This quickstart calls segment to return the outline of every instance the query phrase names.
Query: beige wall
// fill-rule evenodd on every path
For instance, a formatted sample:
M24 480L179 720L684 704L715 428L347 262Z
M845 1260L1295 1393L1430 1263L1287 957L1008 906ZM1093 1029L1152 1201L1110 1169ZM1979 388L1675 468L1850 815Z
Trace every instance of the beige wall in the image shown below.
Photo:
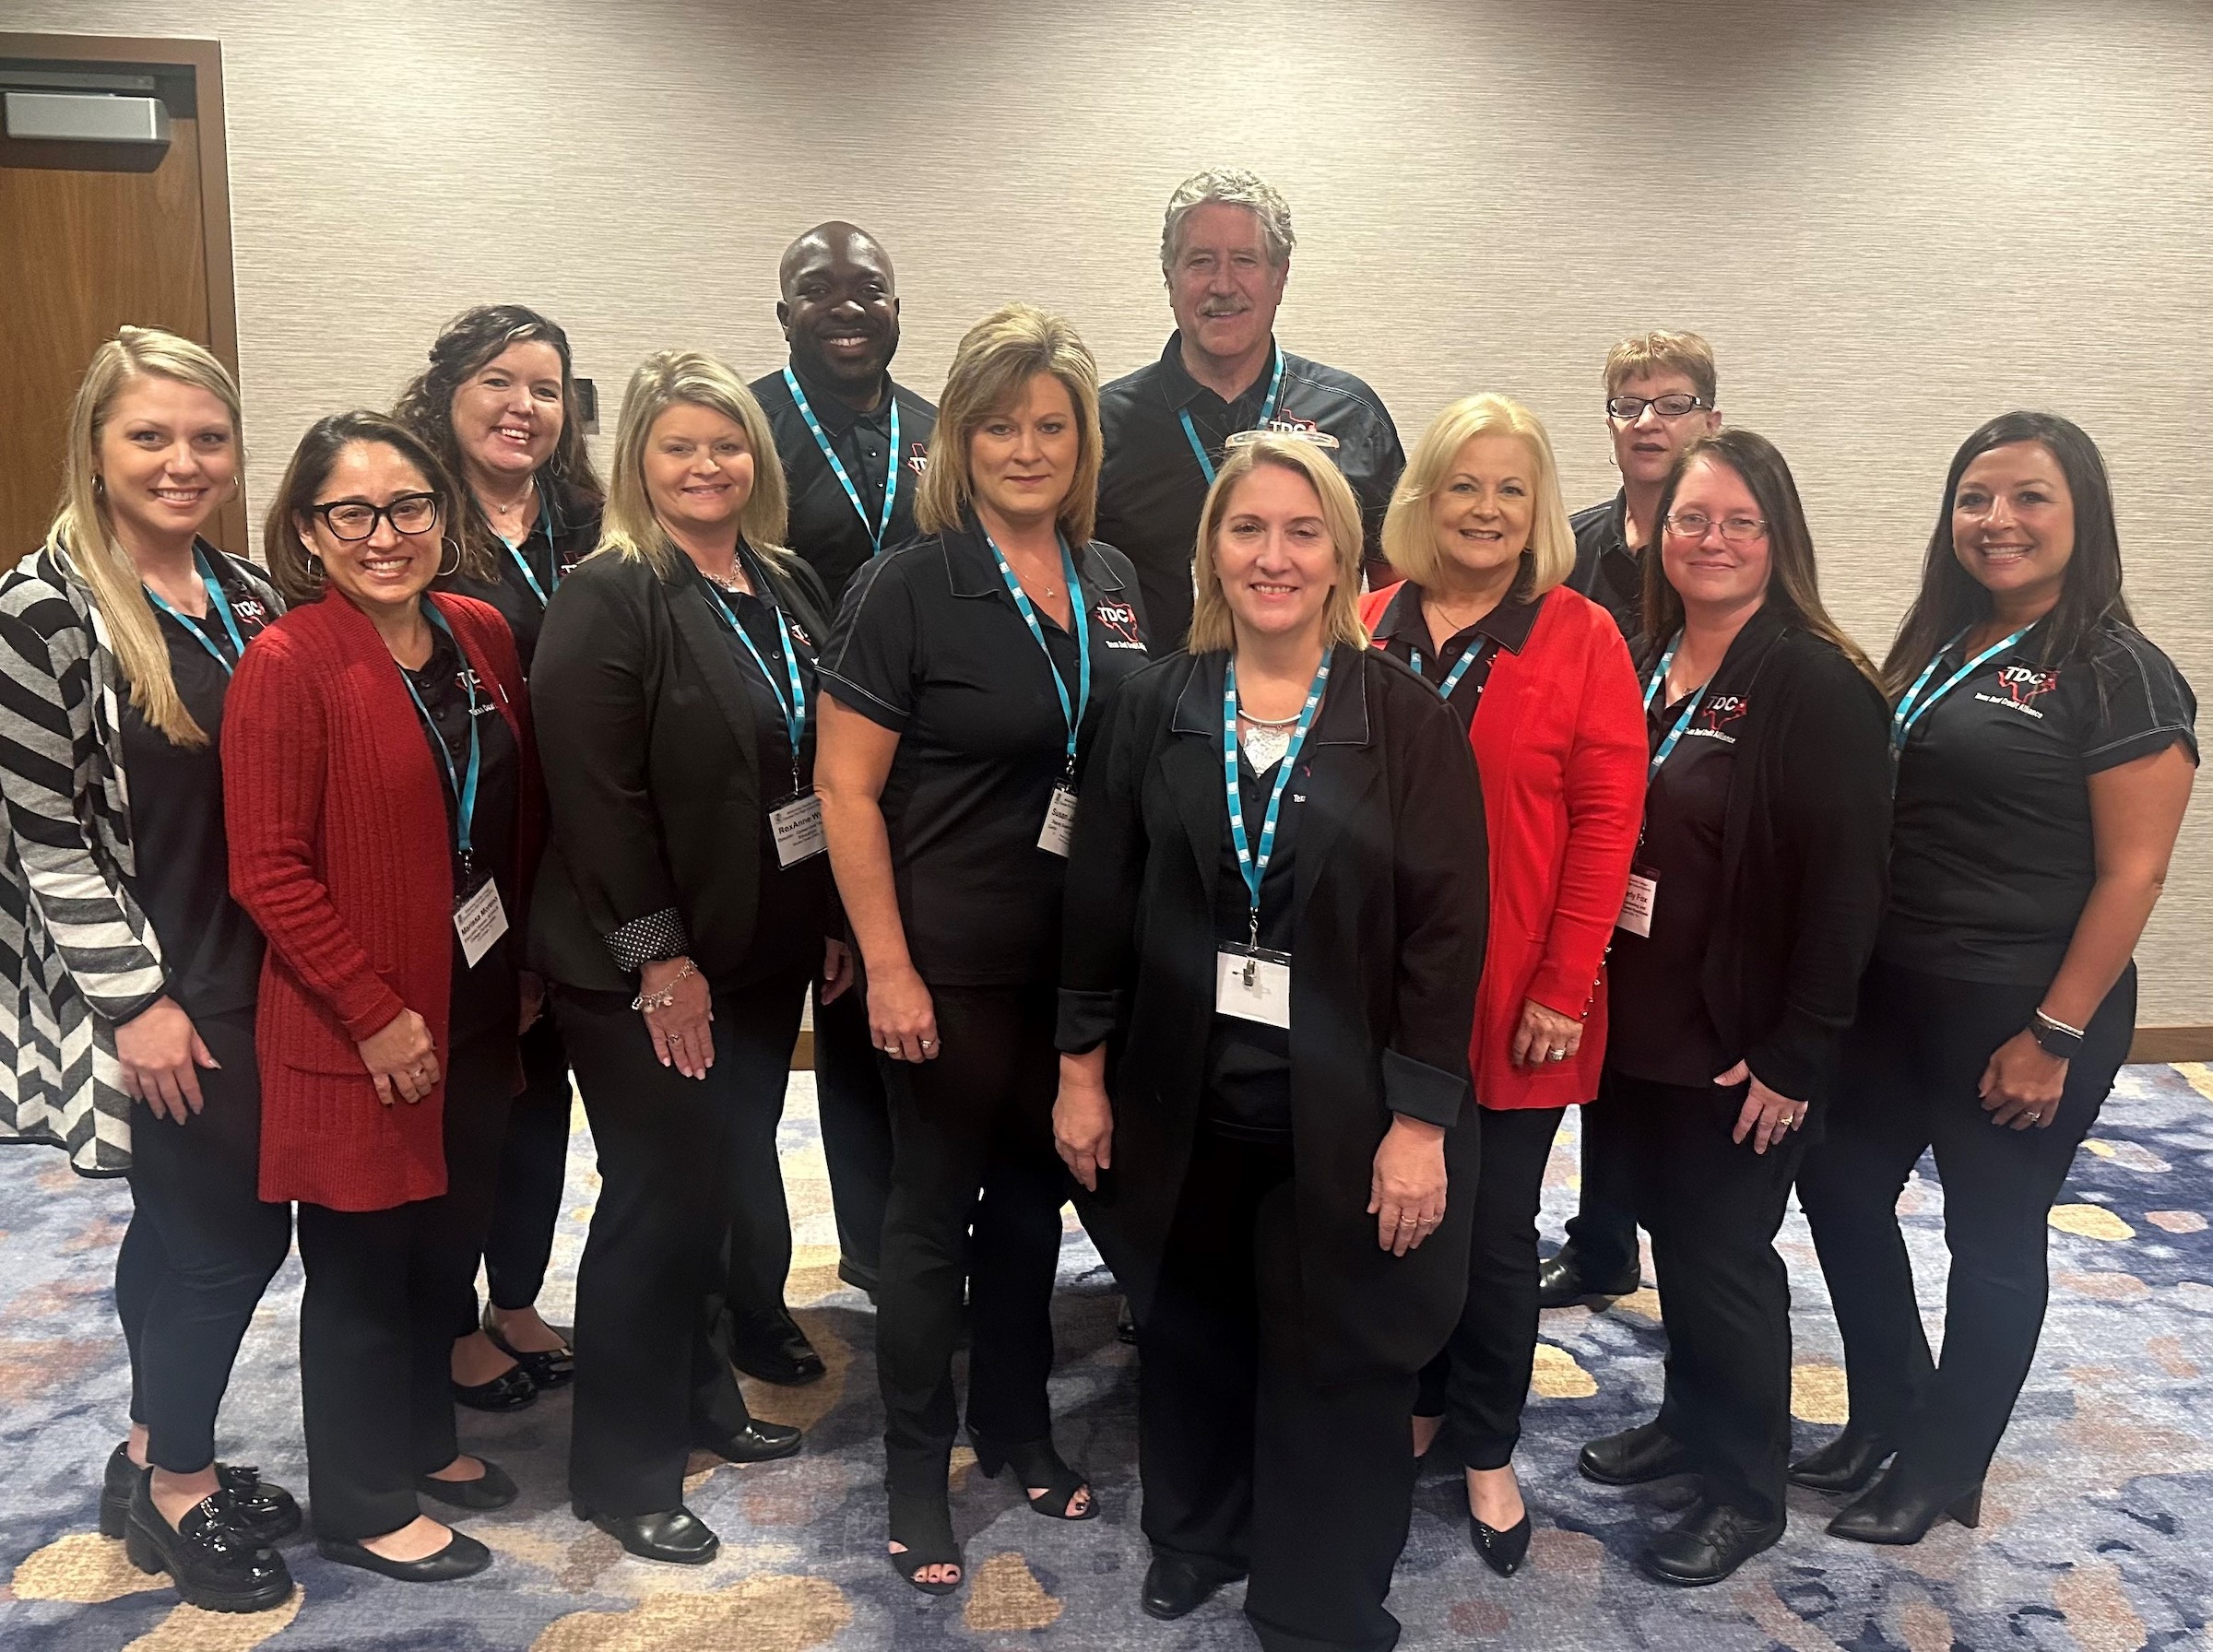
M908 319L902 377L934 391L961 327L1010 296L1053 304L1075 318L1110 374L1155 354L1169 324L1154 264L1160 206L1178 178L1209 162L1255 165L1288 195L1303 238L1280 331L1292 347L1367 375L1411 437L1448 396L1483 387L1519 395L1551 420L1575 504L1611 490L1594 375L1608 341L1653 323L1698 327L1718 346L1726 413L1778 440L1799 470L1839 616L1878 653L1904 607L1951 449L1983 417L2020 403L2068 412L2099 436L2114 468L2137 616L2205 691L2213 688L2204 504L2213 475L2213 10L2198 0L1618 4L1606 0L1374 0L1241 8L1086 0L884 0L846 7L674 0L448 4L442 0L9 0L8 28L220 38L226 53L243 369L261 489L308 420L344 403L387 400L442 319L471 301L518 300L565 324L612 417L622 380L645 349L680 342L719 349L751 375L781 359L772 312L775 257L796 230L832 215L870 225L897 255ZM2213 827L2200 806L2143 954L2147 1022L2213 1022Z

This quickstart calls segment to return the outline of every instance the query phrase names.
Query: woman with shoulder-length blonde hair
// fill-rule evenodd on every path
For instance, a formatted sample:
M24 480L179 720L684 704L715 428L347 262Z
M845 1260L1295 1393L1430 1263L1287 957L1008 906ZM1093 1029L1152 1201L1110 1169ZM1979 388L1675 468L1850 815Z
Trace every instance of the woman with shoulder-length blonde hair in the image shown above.
M780 545L787 521L783 472L761 407L730 368L703 352L667 350L646 357L625 390L599 549L565 578L550 601L531 678L538 714L561 733L545 752L552 837L534 913L530 959L544 976L595 1137L603 1181L578 1273L575 1397L570 1480L574 1507L641 1557L688 1564L712 1560L719 1540L682 1503L686 1458L694 1446L742 1463L797 1452L799 1431L751 1418L730 1369L721 1299L742 1294L781 1309L790 1233L775 1139L806 991L818 970L831 997L849 980L846 949L830 938L831 888L815 793L815 652L827 626L820 580Z
M930 1594L957 1587L962 1570L948 1508L947 1469L959 1420L950 1372L966 1292L974 1316L966 1425L987 1474L1012 1464L1038 1514L1072 1520L1096 1514L1088 1485L1054 1450L1046 1386L1053 1357L1049 1312L1067 1180L1052 1148L1053 1021L1062 884L1090 739L1117 688L1146 661L1136 576L1120 553L1090 540L1101 451L1094 358L1065 320L1017 303L984 318L961 341L942 397L916 517L925 537L867 564L849 585L823 668L822 782L832 862L865 969L870 1032L886 1064L895 1152L878 1292L878 1353L885 1408L892 1565Z
M215 1462L213 1429L235 1354L263 1292L290 1245L290 1209L260 1198L256 1180L262 1101L253 1033L263 938L230 893L218 738L231 676L247 644L283 606L261 573L201 537L213 516L238 493L243 458L239 395L229 372L200 345L154 329L125 327L94 354L69 418L63 502L41 547L0 581L0 675L10 693L0 721L0 784L8 819L0 879L0 962L15 990L0 995L0 1039L18 1057L0 1100L0 1138L62 1146L83 1174L130 1176L134 1212L117 1257L115 1300L132 1360L131 1432L107 1461L99 1523L147 1571L167 1571L188 1603L230 1611L274 1608L292 1590L284 1561L268 1546L301 1524L294 1499L245 1467Z
M1482 781L1489 844L1489 933L1469 1056L1484 1134L1466 1304L1449 1347L1426 1371L1415 1410L1415 1451L1423 1454L1448 1416L1466 1473L1472 1545L1492 1569L1510 1576L1525 1556L1532 1528L1511 1466L1537 1341L1537 1218L1545 1163L1564 1111L1597 1094L1605 1042L1605 952L1629 877L1643 792L1645 752L1634 671L1617 629L1603 608L1566 587L1575 553L1548 436L1534 414L1506 396L1478 394L1450 404L1422 436L1387 515L1382 541L1402 582L1369 595L1363 606L1377 644L1429 682L1465 728Z
M1405 1434L1418 1372L1438 1351L1464 1305L1477 1137L1469 1113L1468 1051L1485 926L1485 813L1465 732L1430 688L1370 648L1358 615L1360 519L1350 486L1314 443L1269 434L1233 446L1201 513L1190 648L1129 685L1102 729L1068 877L1056 1044L1061 1053L1054 1125L1060 1155L1097 1202L1097 1227L1138 1312L1143 1528L1154 1551L1140 1602L1153 1617L1180 1618L1230 1578L1249 1575L1246 1612L1270 1650L1390 1647L1400 1627L1383 1605L1410 1521L1414 1473Z

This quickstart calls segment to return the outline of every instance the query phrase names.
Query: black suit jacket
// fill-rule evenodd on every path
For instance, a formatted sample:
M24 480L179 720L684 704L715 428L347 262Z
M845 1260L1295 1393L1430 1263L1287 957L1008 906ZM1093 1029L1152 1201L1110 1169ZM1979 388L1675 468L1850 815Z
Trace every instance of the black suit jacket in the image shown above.
M563 581L548 606L530 684L540 727L552 833L531 912L531 967L573 988L633 992L638 967L655 959L688 954L712 984L740 978L754 940L762 813L790 789L785 753L760 751L755 716L722 625L694 572L682 561L666 580L645 560L607 553L589 558ZM775 565L760 558L784 615L819 645L828 633L820 577L794 557Z
M1340 645L1306 751L1312 763L1295 864L1291 1050L1297 1213L1307 1341L1324 1383L1414 1372L1442 1346L1464 1303L1478 1137L1468 1071L1475 992L1485 950L1487 900L1485 817L1465 730L1426 683L1382 653ZM1123 687L1088 772L1067 881L1059 1045L1075 1052L1107 1042L1116 1133L1096 1210L1119 1276L1142 1316L1152 1296L1199 1124L1215 980L1215 891L1228 823L1221 743L1224 654L1160 660ZM1446 1126L1450 1188L1444 1227L1403 1259L1379 1249L1367 1204L1373 1156L1395 1112Z

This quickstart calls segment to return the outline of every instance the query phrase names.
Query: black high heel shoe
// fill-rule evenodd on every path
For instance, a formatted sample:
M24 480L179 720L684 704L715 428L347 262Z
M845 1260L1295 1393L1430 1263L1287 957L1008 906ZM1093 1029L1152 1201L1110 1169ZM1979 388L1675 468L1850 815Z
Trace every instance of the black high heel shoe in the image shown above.
M902 1552L886 1555L893 1569L914 1588L931 1596L950 1595L965 1578L964 1557L953 1533L946 1494L907 1493L891 1491L888 1540L902 1545ZM959 1568L960 1575L949 1581L924 1581L920 1574L935 1565Z
M1947 1517L1970 1529L1979 1526L1982 1485L1979 1480L1964 1493L1930 1488L1918 1482L1902 1457L1894 1462L1864 1494L1842 1511L1827 1527L1829 1535L1860 1542L1901 1546L1918 1543L1941 1518Z
M1814 1491L1836 1493L1855 1493L1864 1489L1874 1479L1885 1460L1897 1449L1894 1442L1872 1430L1862 1430L1849 1422L1841 1433L1829 1442L1791 1463L1787 1474L1791 1483Z
M1533 1533L1533 1520L1525 1510L1523 1517L1514 1526L1503 1531L1491 1528L1471 1513L1469 1519L1471 1543L1475 1552L1494 1573L1502 1577L1510 1577L1519 1570L1526 1558Z
M1099 1502L1086 1480L1060 1459L1049 1438L1000 1447L971 1434L979 1474L995 1479L1006 1468L1012 1467L1033 1511L1050 1518L1075 1522L1094 1518L1099 1512ZM1083 1512L1070 1512L1078 1494L1085 1496ZM1033 1494L1028 1489L1032 1487L1044 1488Z

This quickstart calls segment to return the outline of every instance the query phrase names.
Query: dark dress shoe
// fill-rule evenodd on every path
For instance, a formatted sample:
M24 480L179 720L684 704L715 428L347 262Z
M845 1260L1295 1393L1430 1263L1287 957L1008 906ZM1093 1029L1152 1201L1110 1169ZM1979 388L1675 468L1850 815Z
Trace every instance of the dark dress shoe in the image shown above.
M167 1574L186 1604L215 1612L247 1613L274 1609L290 1598L295 1585L281 1556L241 1532L231 1520L225 1493L219 1490L187 1511L173 1529L151 1502L150 1486L143 1481L134 1494L126 1520L124 1541L127 1559L142 1574Z
M734 1328L730 1360L739 1370L760 1380L781 1386L803 1386L821 1379L827 1370L822 1359L787 1311L780 1310L740 1320Z
M1732 1575L1746 1561L1775 1544L1784 1533L1785 1522L1781 1516L1764 1523L1729 1505L1700 1501L1673 1528L1651 1540L1642 1554L1643 1568L1654 1580L1684 1587L1698 1587L1719 1583Z
M1242 1572L1207 1565L1184 1556L1155 1554L1150 1564L1143 1583L1140 1604L1144 1613L1159 1621L1174 1621L1188 1615L1225 1585L1244 1575Z
M704 1564L714 1560L719 1552L719 1537L686 1506L637 1516L607 1516L591 1513L581 1504L574 1505L578 1516L615 1539L626 1552L640 1558L674 1564Z
M263 1481L254 1465L215 1464L219 1484L228 1496L231 1524L255 1543L271 1546L300 1530L303 1520L294 1496L280 1486ZM148 1472L129 1461L126 1444L117 1446L105 1466L98 1527L102 1537L124 1539L131 1503L138 1484Z
M1469 1519L1471 1543L1475 1552L1494 1573L1502 1577L1510 1577L1519 1570L1526 1558L1533 1533L1533 1522L1527 1512L1515 1526L1502 1531L1491 1528L1471 1514Z
M1126 1345L1136 1346L1138 1339L1138 1328L1130 1304L1126 1295L1120 1300L1117 1323L1117 1339Z
M511 1343L497 1327L491 1304L488 1300L481 1319L481 1329L494 1347L516 1362L517 1365L530 1379L535 1390L541 1391L563 1386L574 1379L574 1350L565 1344L562 1348L549 1351L523 1350Z
M1823 1446L1791 1463L1787 1475L1791 1483L1817 1492L1839 1493L1859 1493L1868 1485L1895 1447L1890 1441L1872 1431L1861 1431L1849 1422L1840 1434Z
M535 1401L538 1391L528 1373L519 1364L484 1384L465 1385L456 1381L451 1384L454 1400L460 1405L485 1412L508 1412L526 1408Z
M1588 1276L1577 1253L1570 1247L1565 1247L1540 1264L1538 1278L1538 1304L1541 1309L1563 1308L1634 1293L1642 1284L1639 1266L1634 1258L1611 1280L1599 1280Z
M479 1457L483 1471L479 1478L468 1480L449 1480L429 1475L417 1476L416 1486L418 1493L456 1507L478 1511L503 1508L515 1501L519 1492L514 1481L494 1462Z
M1584 1477L1603 1484L1628 1487L1694 1471L1695 1465L1688 1450L1664 1433L1655 1421L1584 1444L1579 1455L1578 1467Z
M800 1451L804 1435L799 1428L753 1418L739 1432L713 1441L695 1441L694 1446L737 1464L752 1464L787 1457Z
M1941 1518L1948 1517L1970 1529L1979 1526L1982 1486L1980 1480L1966 1491L1931 1488L1920 1483L1900 1457L1857 1500L1834 1517L1827 1528L1831 1536L1862 1542L1901 1546L1918 1543Z
M326 1560L338 1564L363 1569L400 1582L436 1583L465 1578L485 1570L491 1564L492 1552L479 1541L459 1531L453 1531L447 1546L432 1555L411 1561L394 1560L378 1554L355 1540L317 1539L317 1552Z

